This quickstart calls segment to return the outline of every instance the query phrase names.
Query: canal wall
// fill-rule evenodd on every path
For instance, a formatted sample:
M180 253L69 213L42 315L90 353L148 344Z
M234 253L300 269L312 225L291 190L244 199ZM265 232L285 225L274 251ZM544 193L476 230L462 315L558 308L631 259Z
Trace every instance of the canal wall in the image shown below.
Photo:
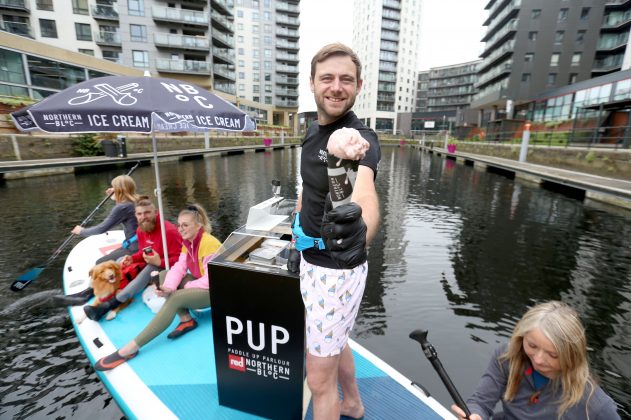
M77 142L81 136L76 136L41 134L34 135L24 134L8 134L0 136L0 161L30 160L75 157L82 156L77 151ZM205 148L204 134L184 136L170 134L158 133L157 137L158 151L171 151L197 149ZM211 135L209 139L210 147L225 147L255 145L263 145L263 138L259 136L235 135L218 136ZM132 135L126 137L127 154L152 152L152 140L150 135ZM284 137L284 144L300 144L300 139L295 137ZM277 137L270 137L274 143L281 143L281 139Z
M631 149L615 149L539 146L532 146L528 148L527 162L530 163L587 173L595 175L626 180L631 180ZM519 144L510 145L467 142L456 142L457 150L466 153L499 157L507 159L518 160L520 148ZM442 148L443 144L434 143L434 147Z

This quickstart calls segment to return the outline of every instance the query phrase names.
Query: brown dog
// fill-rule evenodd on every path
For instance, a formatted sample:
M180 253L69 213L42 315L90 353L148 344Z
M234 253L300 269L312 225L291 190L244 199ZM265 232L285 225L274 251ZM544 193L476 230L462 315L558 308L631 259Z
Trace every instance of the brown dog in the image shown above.
M94 291L95 299L91 306L96 306L115 298L117 291L125 287L128 282L123 280L122 272L119 264L113 261L106 261L95 266L89 271ZM116 314L130 304L132 301L131 299L126 302L121 304L106 315L106 319L110 320L116 317Z

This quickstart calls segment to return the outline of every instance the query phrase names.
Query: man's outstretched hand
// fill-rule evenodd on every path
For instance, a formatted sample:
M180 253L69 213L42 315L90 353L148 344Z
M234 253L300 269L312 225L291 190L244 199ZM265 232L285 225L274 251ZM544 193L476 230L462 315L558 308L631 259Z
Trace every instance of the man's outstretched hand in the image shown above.
M329 251L332 258L341 269L351 269L365 262L367 258L366 243L366 238L367 228L362 218L362 208L357 204L353 202L341 205L333 209L331 203L330 198L327 196L324 215L322 220L321 235L325 242L326 248Z

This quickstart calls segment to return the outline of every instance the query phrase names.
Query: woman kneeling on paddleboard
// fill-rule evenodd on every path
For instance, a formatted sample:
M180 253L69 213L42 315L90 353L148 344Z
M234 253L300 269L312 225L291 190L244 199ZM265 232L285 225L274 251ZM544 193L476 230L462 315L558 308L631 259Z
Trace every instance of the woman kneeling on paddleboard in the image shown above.
M106 371L116 367L137 355L139 349L160 334L169 326L176 314L180 317L180 323L167 337L171 339L179 337L197 327L197 323L191 316L188 310L205 308L210 306L209 281L207 270L207 263L219 248L221 244L217 239L210 234L211 229L208 217L204 209L198 204L192 204L180 212L178 218L178 229L183 241L182 251L178 261L168 272L160 272L161 286L155 291L158 296L167 297L166 301L160 310L149 324L137 337L117 351L99 360L95 366L95 370Z
M470 420L492 419L568 419L611 420L620 419L614 402L595 382L589 371L585 332L578 315L573 309L561 302L553 301L532 307L516 325L509 343L497 349L473 396L466 403L472 414ZM465 418L465 413L454 404L452 408L460 420ZM494 414L493 410L500 399L504 412Z

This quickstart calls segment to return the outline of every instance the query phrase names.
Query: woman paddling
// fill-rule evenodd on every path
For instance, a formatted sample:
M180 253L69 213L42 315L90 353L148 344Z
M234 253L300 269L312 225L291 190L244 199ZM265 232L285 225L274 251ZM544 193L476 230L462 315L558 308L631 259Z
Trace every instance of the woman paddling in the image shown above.
M207 270L207 263L222 244L210 234L211 229L208 217L204 209L199 204L193 204L180 212L178 218L178 229L183 241L182 251L176 264L167 272L161 272L161 286L155 293L168 299L150 323L137 337L117 351L99 360L95 366L96 370L104 371L112 369L137 355L139 349L160 334L169 326L176 314L180 317L180 323L167 337L171 339L179 337L197 327L197 323L191 316L188 310L210 307L209 282Z
M110 253L98 259L95 264L110 260L115 260L126 255L131 255L138 251L138 246L136 241L132 239L135 235L138 224L135 214L134 204L138 197L136 193L136 185L133 179L127 175L121 175L114 178L111 183L111 187L106 190L107 195L112 195L112 198L116 203L107 217L99 224L89 228L85 228L78 225L72 229L72 233L83 237L87 237L103 233L111 229L119 224L123 225L125 240L122 247L114 250Z
M564 419L615 420L620 418L616 410L616 404L595 382L589 371L585 333L577 313L564 303L553 301L532 307L516 325L508 345L504 345L496 350L486 371L467 405L472 413L470 420L490 419ZM461 419L465 418L464 411L452 404L452 410ZM494 414L493 409L501 399L503 412Z

